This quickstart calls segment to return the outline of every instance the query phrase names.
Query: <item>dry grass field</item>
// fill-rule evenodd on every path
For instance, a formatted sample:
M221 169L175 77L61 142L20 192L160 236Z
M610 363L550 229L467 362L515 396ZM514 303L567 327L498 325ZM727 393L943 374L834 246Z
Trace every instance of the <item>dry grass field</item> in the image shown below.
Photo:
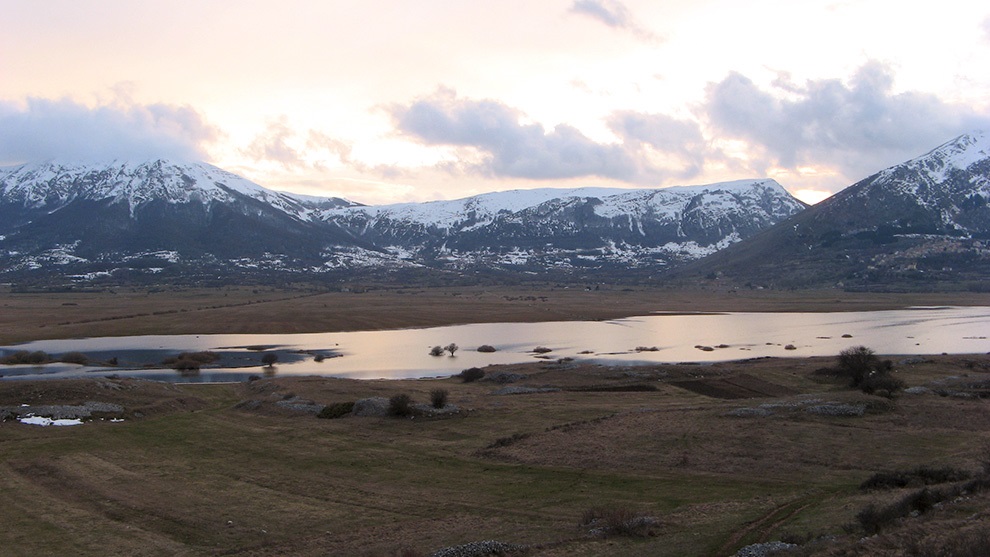
M856 515L869 504L893 501L919 489L918 485L867 493L858 486L876 472L947 466L977 475L988 460L990 413L980 393L990 385L990 356L938 356L898 364L896 374L910 386L927 386L934 391L889 399L865 395L814 371L834 363L831 359L771 359L723 364L608 368L549 362L486 370L524 375L508 385L483 380L465 384L458 379L363 381L311 377L262 379L240 384L181 386L125 379L0 383L0 406L110 402L124 406L123 422L93 420L74 427L36 427L9 420L0 425L0 505L5 511L0 540L4 555L352 555L359 556L428 555L442 548L492 539L521 547L520 556L730 555L746 544L775 540L800 541L804 555L919 555L918 548L958 543L945 537L990 525L990 494L975 490L952 497L919 515L895 519L877 535L866 537ZM403 393L425 403L435 389L445 389L459 412L440 416L319 418L280 402L328 404ZM599 535L581 520L595 510L651 519L646 528L623 535ZM808 410L828 406L863 408L863 415L839 416ZM506 387L535 389L521 394L496 394Z
M783 540L800 544L796 555L984 555L990 546L990 483L982 471L990 462L990 355L905 358L892 355L896 376L915 389L891 399L867 395L817 370L835 365L835 358L767 359L715 364L609 368L553 361L486 369L487 377L517 374L512 383L448 379L369 381L308 377L271 377L238 384L176 385L128 379L0 382L0 456L0 546L4 555L175 555L416 557L481 540L499 540L528 556L723 556L751 543ZM265 292L248 289L41 295L0 292L0 344L39 338L153 333L276 332L367 329L487 321L600 319L658 311L793 310L879 309L909 305L990 304L986 296L926 296L807 293L555 289L537 290L463 288L438 290L375 290L364 292ZM457 411L434 416L319 418L305 408L404 394L423 404L437 388L446 390ZM11 419L21 405L77 405L89 401L116 404L124 409L72 427L37 427ZM863 492L860 484L882 470L914 478L902 486ZM928 486L910 471L948 467L971 476ZM926 503L881 519L863 509L896 509L894 503L920 498Z
M0 287L0 345L39 339L150 334L277 333L356 331L486 322L519 322L611 319L660 311L862 311L901 308L914 305L990 305L989 293L869 294L829 290L804 292L756 290L727 291L716 289L677 290L599 286L597 290L579 287L549 286L540 289L516 287L404 288L354 289L348 292L330 292L309 288L279 291L247 288L147 290L121 289L81 293L13 293Z

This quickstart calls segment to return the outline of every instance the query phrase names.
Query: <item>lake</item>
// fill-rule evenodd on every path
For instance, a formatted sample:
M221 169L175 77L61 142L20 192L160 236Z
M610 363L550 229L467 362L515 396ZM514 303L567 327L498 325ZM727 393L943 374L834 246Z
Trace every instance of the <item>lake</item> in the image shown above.
M765 357L835 356L843 349L864 344L880 354L990 353L990 307L923 307L889 311L816 313L655 314L608 321L474 324L420 329L299 334L133 336L38 341L0 348L0 356L19 350L43 351L54 355L80 351L98 362L117 357L118 367L84 367L68 364L0 366L4 379L52 378L114 374L180 382L242 381L253 375L318 375L354 378L411 378L449 376L470 367L565 358L611 365L650 363L709 362ZM182 351L213 351L223 356L216 366L185 374L161 367L161 360ZM455 355L430 356L431 346L459 345ZM261 353L274 351L279 357L274 369L262 368ZM477 347L488 344L498 349L493 353L479 353ZM532 352L538 346L552 350L542 355Z

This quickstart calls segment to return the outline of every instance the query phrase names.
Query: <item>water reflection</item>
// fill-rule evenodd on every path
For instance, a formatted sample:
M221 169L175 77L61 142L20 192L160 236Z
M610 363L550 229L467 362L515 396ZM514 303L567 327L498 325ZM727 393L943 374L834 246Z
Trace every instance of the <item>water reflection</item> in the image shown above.
M477 324L424 329L276 335L205 335L147 336L40 341L0 349L7 353L19 350L41 350L53 355L76 351L95 355L93 361L117 357L121 364L116 368L82 368L70 365L0 367L4 377L62 377L75 374L112 373L175 381L236 381L267 372L279 374L311 374L357 378L408 378L452 375L468 367L536 361L532 350L539 345L553 349L545 356L615 364L639 362L707 362L770 356L783 357L833 355L850 346L865 345L882 354L979 353L990 351L990 307L918 308L893 311L832 313L755 313L651 315L603 322L573 322ZM195 376L183 377L170 370L144 368L178 352L210 350L221 355L218 368L203 368ZM278 366L274 371L261 366L259 348L278 353ZM454 355L430 356L430 347L452 343L461 347ZM498 349L493 353L477 353L477 347L488 344ZM636 347L655 347L659 351L636 351Z

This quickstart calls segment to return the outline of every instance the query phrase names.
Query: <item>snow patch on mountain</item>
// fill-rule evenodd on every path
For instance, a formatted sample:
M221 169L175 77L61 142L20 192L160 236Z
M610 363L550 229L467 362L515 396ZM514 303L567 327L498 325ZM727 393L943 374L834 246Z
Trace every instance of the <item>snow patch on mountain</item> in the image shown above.
M442 200L419 203L407 203L330 209L323 213L323 219L328 220L360 213L368 216L370 222L386 219L435 227L441 229L450 229L468 220L479 221L465 229L475 228L490 224L495 215L515 213L557 199L566 199L578 197L596 197L616 195L622 192L635 191L618 188L589 188L567 189L544 188L525 190L514 190L482 194L475 196L452 200Z

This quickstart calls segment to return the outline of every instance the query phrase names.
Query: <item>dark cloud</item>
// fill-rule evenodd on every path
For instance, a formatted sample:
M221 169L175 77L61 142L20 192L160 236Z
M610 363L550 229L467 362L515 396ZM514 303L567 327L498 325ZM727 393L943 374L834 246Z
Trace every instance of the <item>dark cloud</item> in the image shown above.
M519 124L522 116L519 112L496 101L459 100L447 93L427 99L421 99L406 107L395 107L393 114L400 130L429 144L466 146L476 148L487 156L482 166L473 169L494 176L519 177L538 179L567 178L592 175L627 180L633 178L635 164L621 146L597 144L570 126L562 125L548 132L539 124Z
M57 100L29 98L23 103L0 101L0 164L12 164L35 160L60 159L143 159L161 157L185 160L202 160L206 158L204 145L219 138L219 131L207 123L197 111L189 107L160 104L144 105L120 102L96 107L89 107L67 99Z
M482 155L482 162L462 162L455 168L491 176L537 179L557 179L594 176L641 184L656 184L667 178L684 176L684 168L655 164L650 154L659 153L679 155L687 151L684 141L701 143L697 126L662 116L625 113L616 114L609 123L623 139L623 143L598 143L571 126L559 125L549 131L539 124L523 124L524 114L492 99L480 101L460 99L448 90L405 106L393 107L392 114L400 131L428 144L470 147ZM694 161L688 174L694 174L704 155L692 155Z
M641 38L652 40L658 39L655 35L637 23L628 9L619 0L574 0L570 12L590 17L612 28L629 31Z
M714 131L721 135L744 140L763 152L762 168L753 168L760 172L773 165L793 169L809 165L826 164L838 169L852 181L918 155L959 134L988 126L988 118L965 106L948 104L933 95L917 92L895 93L893 89L894 75L888 66L877 62L870 62L861 67L847 83L835 79L813 80L801 85L791 83L786 75L779 77L770 90L765 90L743 75L734 73L708 89L704 111Z

